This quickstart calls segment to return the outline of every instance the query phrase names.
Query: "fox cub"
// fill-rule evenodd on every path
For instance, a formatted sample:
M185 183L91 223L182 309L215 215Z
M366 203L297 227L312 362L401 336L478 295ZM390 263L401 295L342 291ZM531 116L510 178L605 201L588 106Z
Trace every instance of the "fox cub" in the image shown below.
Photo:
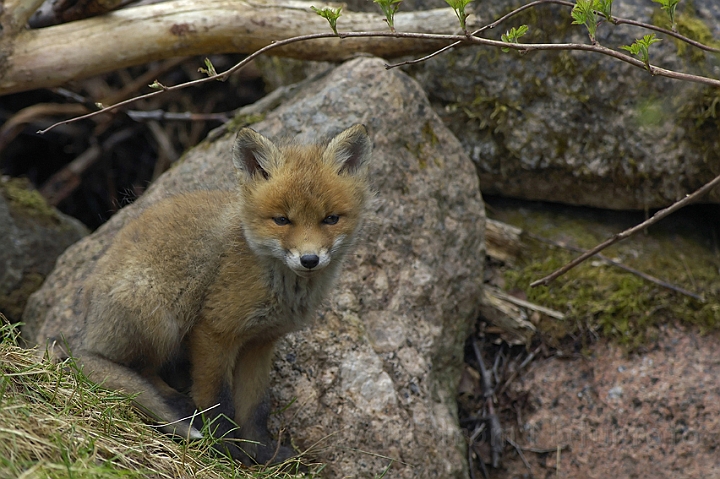
M223 451L246 463L285 459L293 451L281 447L278 453L267 432L267 402L265 398L274 346L279 338L306 325L338 275L343 256L351 249L372 194L367 175L372 146L364 126L356 125L335 136L326 146L277 145L248 127L238 133L232 156L238 179L238 191L198 191L169 198L151 207L121 230L104 256L99 259L84 291L87 309L82 338L73 353L91 380L132 395L139 406L163 424L164 430L186 437L201 437L200 424L190 422L194 411L199 410Z

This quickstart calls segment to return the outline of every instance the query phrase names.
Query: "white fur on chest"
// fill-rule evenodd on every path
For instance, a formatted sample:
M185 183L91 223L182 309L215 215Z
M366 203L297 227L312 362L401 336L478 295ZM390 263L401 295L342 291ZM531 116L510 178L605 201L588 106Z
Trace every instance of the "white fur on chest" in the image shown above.
M317 274L308 278L300 277L283 264L278 262L270 268L267 276L268 286L270 290L270 299L266 307L259 311L257 315L248 322L248 328L261 335L268 334L279 337L290 332L299 330L308 325L315 316L317 308L326 296L333 284L339 269L339 264L332 264Z

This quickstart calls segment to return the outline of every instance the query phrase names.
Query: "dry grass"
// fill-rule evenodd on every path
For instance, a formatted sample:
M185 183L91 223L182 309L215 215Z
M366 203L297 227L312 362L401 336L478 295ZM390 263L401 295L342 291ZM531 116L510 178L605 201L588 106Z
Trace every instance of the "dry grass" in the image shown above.
M284 478L298 476L272 468L245 469L212 451L210 440L189 442L172 440L146 425L127 397L101 388L90 382L70 363L55 364L45 359L40 359L36 349L24 349L17 346L18 332L0 313L0 478L210 478ZM285 470L294 468L286 465Z

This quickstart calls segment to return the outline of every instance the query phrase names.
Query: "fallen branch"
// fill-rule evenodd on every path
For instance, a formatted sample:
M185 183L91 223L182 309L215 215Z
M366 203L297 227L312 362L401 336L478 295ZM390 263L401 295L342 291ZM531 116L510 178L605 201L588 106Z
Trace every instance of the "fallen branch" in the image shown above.
M486 254L491 258L502 262L511 264L515 262L521 254L523 247L521 237L522 229L488 218L486 220Z
M501 395L507 388L517 377L522 370L533 360L540 351L544 345L541 344L524 359L520 365L516 368L498 391L497 394Z
M697 300L701 302L705 302L705 298L697 294L680 287L667 282L607 257L599 253L594 256L608 264L619 268L637 276L647 281L675 292L679 293ZM550 245L578 253L586 253L586 250L566 244L562 244L540 236L529 233L525 233L530 237Z
M666 208L655 213L651 218L636 226L617 234L578 257L552 273L530 284L531 287L548 284L555 279L594 255L608 247L654 224L674 212L691 203L707 193L720 183L720 176L718 176L696 191Z
M490 479L489 473L486 466L484 461L482 458L482 454L476 444L472 444L469 448L470 449L476 454L479 459L478 463L479 463L482 472L485 479ZM472 472L472 467L471 470Z
M538 454L547 454L557 452L558 448L562 451L570 449L569 445L566 444L562 445L559 444L558 446L551 448L539 448L524 446L520 446L521 449Z
M502 331L501 335L508 344L529 344L536 331L535 326L527 320L528 316L525 309L537 310L541 309L557 319L558 314L562 320L562 314L537 305L514 298L499 289L486 284L484 288L480 309L481 316L495 327ZM524 304L517 304L519 300Z
M66 117L70 115L81 115L88 110L81 104L76 103L68 104L44 103L39 103L25 108L19 111L12 116L0 126L0 154L7 147L26 126L35 122L42 121L41 125L47 125L48 118L53 116Z
M138 122L161 121L215 121L223 123L227 122L232 118L233 112L204 113L184 112L171 112L158 109L149 111L132 110L126 112L131 119Z
M28 20L39 7L43 4L44 0L5 0L0 6L3 6L0 10L0 38L4 41L8 38L12 37L25 28ZM0 48L0 58L3 58L2 50Z
M54 124L38 133L43 134L57 126L92 117L122 107L139 100L150 98L168 91L173 91L215 80L225 81L230 75L246 66L249 62L261 54L280 48L284 48L297 43L312 43L311 40L332 39L385 38L428 40L437 42L452 41L460 41L464 43L514 49L524 52L540 50L554 50L558 51L571 50L588 51L610 56L642 69L649 69L652 74L665 77L720 87L720 80L713 79L701 76L677 72L646 64L635 58L620 52L599 45L579 44L528 44L508 43L466 35L451 35L374 31L370 32L343 32L338 34L328 33L305 35L278 41L259 49L234 66L224 72L173 86L158 85L160 89L101 109L91 113Z
M523 452L521 447L515 442L511 438L506 438L507 442L516 449L516 451L524 464L528 471L528 475L530 479L534 479L534 476L532 472L532 469Z
M501 290L494 288L491 291L493 295L505 301L520 307L538 312L558 320L562 320L566 317L563 313L520 299L508 294Z
M468 441L468 464L469 466L471 479L475 479L474 469L472 466L473 462L472 459L473 447L472 447L479 436L485 429L485 424L481 423L475 430L470 437ZM481 455L478 454L478 456L480 463L484 464L484 462ZM487 478L487 474L483 475Z
M103 153L111 150L118 144L130 138L137 133L135 129L130 128L119 131L113 134L101 145L93 145L63 168L54 174L43 184L39 190L41 195L45 198L50 205L56 206L73 192L80 184L82 174L100 158Z
M0 73L0 95L39 88L57 86L70 81L173 56L228 53L252 53L279 40L329 31L326 21L309 9L309 3L291 0L280 3L273 0L238 1L216 0L176 0L157 4L122 9L110 14L44 28L18 31L16 35L0 36L0 58L5 58ZM387 58L432 51L445 44L442 38L431 38L420 41L407 37L401 39L381 38L360 38L341 40L331 33L317 38L314 42L287 43L283 49L273 49L273 54L317 61L342 61L363 52ZM458 31L457 19L450 8L416 12L397 13L395 23L398 29L421 33ZM344 12L338 24L343 30L360 31L385 30L387 26L379 14Z
M492 385L492 378L484 363L480 349L474 337L472 343L473 349L480 369L484 395L487 409L487 417L485 418L488 422L490 435L490 447L492 455L492 464L493 468L498 468L499 466L503 448L502 435L502 428L499 419L494 410L493 399L494 391Z
M136 0L87 0L83 1L73 0L55 0L51 2L44 2L40 8L35 12L29 20L29 23L32 28L40 28L61 23L65 23L99 15L110 11L115 10L135 1Z

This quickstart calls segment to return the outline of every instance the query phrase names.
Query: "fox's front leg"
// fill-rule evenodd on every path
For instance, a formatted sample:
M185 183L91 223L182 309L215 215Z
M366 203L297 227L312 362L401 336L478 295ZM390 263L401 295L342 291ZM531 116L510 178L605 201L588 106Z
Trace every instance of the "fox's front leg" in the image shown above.
M270 407L267 397L267 390L274 352L275 341L259 340L244 346L240 351L234 370L234 389L235 413L236 421L241 427L237 437L244 440L240 445L256 462L261 464L270 461L274 463L280 462L294 455L292 449L282 446L278 447L277 442L271 438L267 428L267 423Z
M237 430L235 406L232 387L233 373L238 347L234 343L232 335L215 331L208 322L200 321L190 333L189 346L192 378L191 395L196 406L202 413L209 430L214 437L222 440L218 448L223 452L228 453L234 458L249 462L240 449L234 444Z

